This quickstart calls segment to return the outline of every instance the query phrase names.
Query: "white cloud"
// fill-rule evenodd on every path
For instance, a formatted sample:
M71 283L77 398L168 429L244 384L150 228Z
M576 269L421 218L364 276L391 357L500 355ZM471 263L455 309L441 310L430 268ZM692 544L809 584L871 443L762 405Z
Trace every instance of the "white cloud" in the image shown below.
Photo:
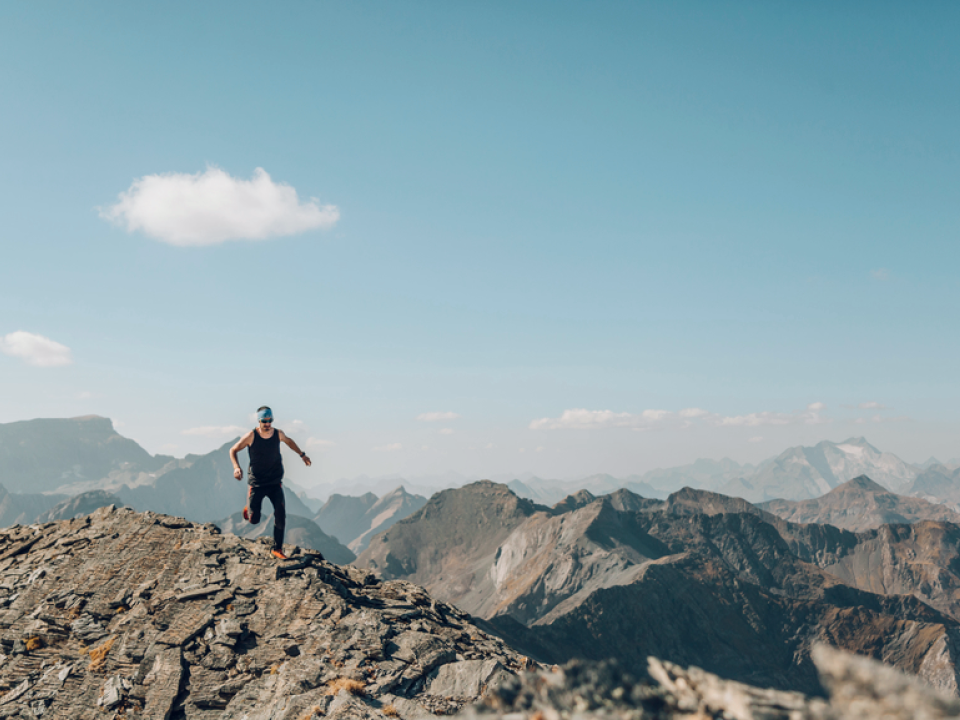
M319 451L322 452L335 446L334 441L311 437L305 441L305 446L308 448L315 448Z
M875 279L880 281L884 281L888 280L890 275L888 270L883 268L879 268L877 269L871 270L870 275Z
M558 418L543 418L532 421L528 427L533 430L590 429L629 428L635 431L659 430L667 428L684 429L692 426L695 421L702 421L714 426L749 427L802 424L814 425L831 422L820 414L826 407L825 403L815 402L809 404L805 410L792 413L780 413L765 411L733 416L725 416L697 408L690 408L675 412L663 410L645 410L638 414L605 410L567 409Z
M544 446L537 446L535 450L535 452L537 452L539 453L544 451Z
M883 410L888 408L881 403L873 401L863 402L858 404L857 409L866 409Z
M258 167L250 180L235 178L219 168L209 166L206 171L198 173L169 173L149 175L136 179L128 189L120 194L117 203L106 208L98 208L100 217L123 227L129 232L140 231L151 237L176 246L206 246L239 239L256 240L292 235L315 229L329 229L339 220L339 209L332 205L321 205L315 197L303 203L294 188L284 183L275 183L264 169Z
M418 415L416 419L420 421L429 422L450 421L458 419L462 416L453 412L428 412Z
M71 349L46 337L36 334L23 331L16 331L0 337L0 352L10 356L19 358L31 365L39 367L51 367L68 365L72 363Z
M189 429L182 431L183 435L213 438L242 435L246 433L248 429L238 426L233 425L229 426L203 426Z
M531 422L529 428L534 430L541 429L553 430L558 429L597 429L619 427L634 427L639 421L639 416L624 412L616 413L609 410L593 411L585 409L570 409L564 411L559 418L542 418Z
M373 448L374 451L381 452L387 452L398 451L402 449L402 444L398 442L399 443L392 443L377 447Z
M453 435L455 431L451 428L444 428L440 430L439 429L439 434L446 435Z

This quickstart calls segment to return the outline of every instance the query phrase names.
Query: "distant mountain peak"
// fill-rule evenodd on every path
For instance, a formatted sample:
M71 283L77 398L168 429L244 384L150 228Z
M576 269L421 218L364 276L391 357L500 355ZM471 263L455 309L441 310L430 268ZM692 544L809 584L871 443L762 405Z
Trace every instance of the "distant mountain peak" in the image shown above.
M890 491L872 480L866 475L860 475L834 488L830 493L837 493L846 489L850 489L854 488L873 493L890 494Z

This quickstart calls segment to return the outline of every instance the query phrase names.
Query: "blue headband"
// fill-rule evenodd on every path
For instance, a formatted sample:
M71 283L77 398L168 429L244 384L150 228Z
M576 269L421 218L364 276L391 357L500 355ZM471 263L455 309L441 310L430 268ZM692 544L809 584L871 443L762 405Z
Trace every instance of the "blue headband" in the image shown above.
M272 411L269 407L264 409L257 412L258 421L262 421L266 419L272 419L273 415Z

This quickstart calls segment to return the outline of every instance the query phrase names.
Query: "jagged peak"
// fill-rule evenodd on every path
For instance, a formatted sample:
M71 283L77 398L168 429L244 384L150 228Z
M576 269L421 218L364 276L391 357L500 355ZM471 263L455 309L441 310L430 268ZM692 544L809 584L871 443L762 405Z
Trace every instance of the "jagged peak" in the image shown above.
M595 501L596 497L586 489L582 489L568 496L553 506L553 510L558 513L568 512L588 505Z

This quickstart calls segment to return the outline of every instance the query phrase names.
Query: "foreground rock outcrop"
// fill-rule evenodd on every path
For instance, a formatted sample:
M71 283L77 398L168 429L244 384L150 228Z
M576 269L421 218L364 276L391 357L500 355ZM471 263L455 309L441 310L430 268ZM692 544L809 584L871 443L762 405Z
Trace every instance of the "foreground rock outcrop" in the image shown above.
M685 668L649 657L646 677L639 681L622 671L617 664L572 662L565 667L524 674L495 688L481 703L465 710L460 716L461 720L558 720L569 718L580 720L775 720L941 720L960 717L960 701L880 663L820 645L813 648L813 657L826 697L811 697L798 693L765 689L726 680L695 667Z
M0 530L0 717L45 718L271 718L420 716L428 712L452 713L478 698L486 688L530 662L479 629L458 609L432 599L419 587L403 582L382 582L365 570L337 566L288 545L291 561L279 564L269 553L269 544L220 533L216 526L194 524L179 518L106 507L80 519Z

